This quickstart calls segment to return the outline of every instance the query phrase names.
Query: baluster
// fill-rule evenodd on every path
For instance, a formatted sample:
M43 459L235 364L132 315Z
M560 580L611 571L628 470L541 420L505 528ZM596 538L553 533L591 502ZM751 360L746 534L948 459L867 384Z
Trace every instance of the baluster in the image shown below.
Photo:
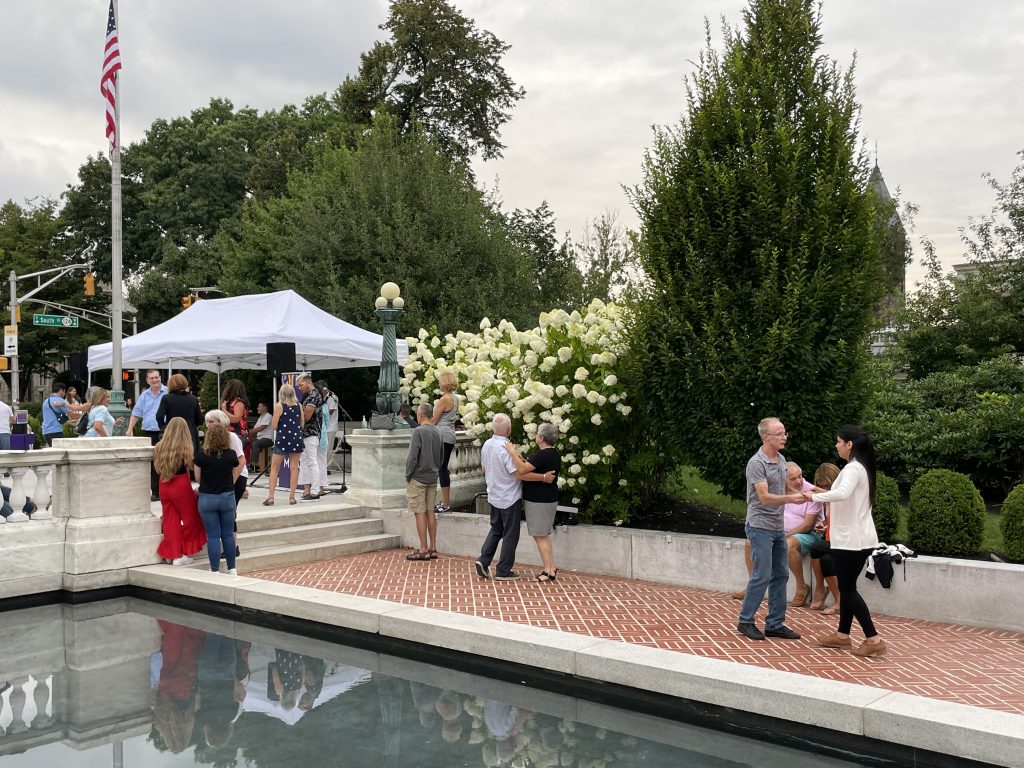
M44 679L36 679L36 685L33 693L33 697L36 708L36 714L31 727L35 729L40 729L45 728L52 724L53 718L47 714L48 703L51 701L51 683L53 679L52 675Z
M52 519L53 515L49 508L51 499L51 493L49 485L49 481L52 465L40 465L33 468L36 476L36 484L32 499L37 507L36 511L32 514L32 519L37 520L45 520Z
M11 515L7 518L7 522L11 523L29 521L28 516L24 514L23 508L25 503L25 494L23 488L23 478L27 471L25 467L10 467L9 470L12 480L12 486L10 498L10 504L13 510Z
M4 683L2 688L0 688L0 736L7 734L7 729L13 718L10 708L9 701L9 692L11 689L10 683Z
M13 687L10 693L9 700L12 718L8 728L8 734L16 734L27 730L28 726L24 719L27 697L24 690L24 681L12 683Z

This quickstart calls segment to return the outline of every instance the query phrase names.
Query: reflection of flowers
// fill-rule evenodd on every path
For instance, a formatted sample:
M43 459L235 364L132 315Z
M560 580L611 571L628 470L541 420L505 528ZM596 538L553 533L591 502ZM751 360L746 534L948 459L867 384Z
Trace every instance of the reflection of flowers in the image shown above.
M535 434L537 424L546 422L555 425L569 445L580 448L582 455L593 455L587 477L575 476L576 485L584 485L588 498L618 487L618 477L614 469L620 453L613 442L624 432L624 420L629 414L628 398L614 367L626 351L625 322L621 308L594 299L583 311L568 312L558 309L540 314L538 327L521 331L505 319L495 325L485 317L477 334L460 331L442 338L424 329L408 340L409 354L402 381L402 392L416 403L437 399L437 377L443 369L455 372L464 393L459 412L468 432L480 440L490 433L490 418L497 412L507 412L513 419L513 441L523 446Z

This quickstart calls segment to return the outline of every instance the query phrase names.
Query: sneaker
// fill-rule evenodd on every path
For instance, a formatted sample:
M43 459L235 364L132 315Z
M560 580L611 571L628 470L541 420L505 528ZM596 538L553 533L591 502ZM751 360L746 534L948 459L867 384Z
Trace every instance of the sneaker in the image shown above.
M320 495L319 494L315 494L309 493L311 494L304 494L300 497L300 501L305 502L315 501L319 499Z
M444 512L445 508L440 504L436 504L434 508L435 515L436 514L440 514Z
M852 649L852 654L861 657L868 657L887 654L887 644L883 641L879 641L874 643L864 642L856 648Z
M520 573L511 570L508 574L502 575L496 574L494 578L501 581L516 580L520 578Z
M183 556L176 558L171 561L171 564L175 566L184 566L191 565L194 561L190 556Z
M238 575L236 567L231 569L228 569L228 575L236 576Z
M765 635L758 629L754 623L739 623L737 626L737 631L751 640L761 641L765 639Z
M782 639L792 639L790 640L800 639L800 634L789 628L783 624L773 628L766 628L763 634L767 637Z
M158 495L156 494L151 494L151 502L159 502L160 500Z
M489 579L490 577L489 569L483 565L481 561L477 560L474 564L478 576L483 579Z
M852 649L852 641L850 637L840 637L836 632L832 634L818 637L814 639L818 645L824 647L844 649Z

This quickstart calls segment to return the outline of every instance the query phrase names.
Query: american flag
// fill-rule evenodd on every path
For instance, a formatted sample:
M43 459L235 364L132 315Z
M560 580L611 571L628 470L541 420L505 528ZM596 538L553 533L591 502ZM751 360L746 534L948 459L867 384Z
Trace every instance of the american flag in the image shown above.
M110 150L112 154L119 142L116 114L117 107L116 100L116 88L117 74L121 67L121 62L116 21L113 0L110 1L102 72L100 84L100 89L106 103L106 133L110 146Z

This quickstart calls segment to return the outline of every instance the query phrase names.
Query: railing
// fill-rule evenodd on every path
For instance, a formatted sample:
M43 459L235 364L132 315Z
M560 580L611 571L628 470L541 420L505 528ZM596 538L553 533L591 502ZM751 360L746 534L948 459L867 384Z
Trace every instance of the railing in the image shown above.
M10 476L10 482L5 484L0 477L0 483L10 490L5 494L13 512L7 517L0 517L0 524L47 520L52 519L53 515L50 508L52 498L51 487L54 465L51 459L43 458L43 463L4 467L4 471ZM27 499L31 499L33 505L26 504ZM34 452L29 452L24 456L31 457ZM31 510L31 518L25 511Z
M480 465L481 447L475 438L465 433L457 433L456 444L449 462L449 472L453 479L467 479L481 477L482 473Z
M7 688L0 695L0 737L13 736L31 729L35 731L45 730L55 723L54 706L56 699L54 695L54 675L50 674L43 677L35 677L30 675L0 683L0 688Z

